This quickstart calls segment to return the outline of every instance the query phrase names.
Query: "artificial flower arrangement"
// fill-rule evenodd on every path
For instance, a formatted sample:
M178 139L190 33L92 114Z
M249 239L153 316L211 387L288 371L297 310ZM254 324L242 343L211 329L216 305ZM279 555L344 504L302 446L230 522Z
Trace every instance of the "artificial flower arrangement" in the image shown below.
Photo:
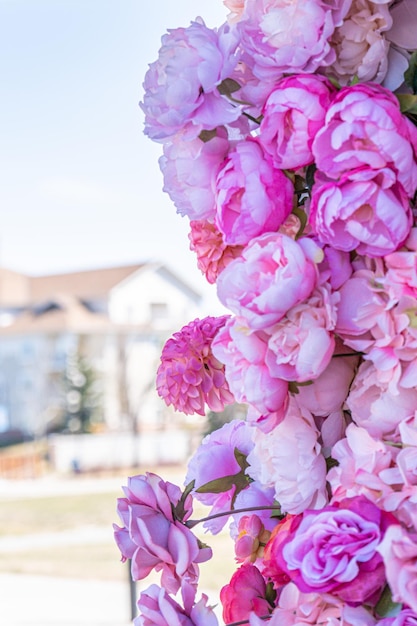
M232 314L192 321L165 343L157 376L157 390L166 403L187 414L219 411L235 401L247 405L247 419L234 419L204 439L189 463L183 489L151 473L131 477L117 506L123 525L114 529L123 560L130 559L133 580L144 580L153 569L161 572L161 586L154 584L140 594L135 626L217 626L218 619L206 595L198 596L199 564L211 558L211 551L192 531L199 522L212 534L229 525L236 556L236 572L220 594L225 625L417 626L417 78L417 0L223 0L230 12L226 24L210 30L201 19L164 34L158 60L150 65L144 84L145 133L164 147L160 163L166 190L180 214L190 219L190 245L208 282L216 283L219 300ZM212 508L203 520L193 519L193 499Z

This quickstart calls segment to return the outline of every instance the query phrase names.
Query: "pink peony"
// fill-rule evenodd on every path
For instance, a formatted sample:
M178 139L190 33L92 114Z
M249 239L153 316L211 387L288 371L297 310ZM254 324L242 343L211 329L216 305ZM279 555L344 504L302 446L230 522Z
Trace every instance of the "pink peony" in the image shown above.
M265 103L260 130L259 140L265 149L273 158L276 165L282 169L296 169L312 163L313 159L312 150L312 143L317 132L323 126L326 113L331 101L332 96L335 91L330 82L320 75L301 74L287 77L279 81Z
M367 166L373 170L380 170L384 168L391 168L409 196L413 197L417 184L417 165L416 161L417 129L406 117L401 114L398 101L390 91L374 83L366 83L342 88L335 97L327 113L324 127L318 132L313 143L313 153L317 167L330 178L336 179L356 168Z
M217 212L216 223L223 236L225 243L232 245L245 245L253 238L264 233L276 231L292 211L294 190L291 180L280 170L274 167L271 157L265 152L257 139L249 138L237 143L229 153L217 176L215 185L216 189L216 202Z
M284 74L289 74L305 72L310 73L333 62L335 55L328 41L349 7L351 0L335 0L330 3L320 0L297 0L290 2L286 0L254 0L245 3L245 8L237 26L244 52L243 60L251 66L255 75L262 80L266 81L280 78Z
M225 405L232 403L234 399L228 387L224 374L224 367L211 352L211 343L219 329L225 324L228 316L216 317L207 317L201 320L197 319L185 326L170 339L166 342L161 355L161 363L158 369L156 383L158 392L167 405L171 404L178 410L188 414L198 413L205 416L205 403L214 411L222 411Z
M362 169L342 176L339 181L315 185L313 189L309 220L313 230L318 237L321 243L328 244L339 250L348 251L356 250L360 254L365 254L372 257L385 255L393 252L404 243L411 229L412 217L409 200L402 186L396 182L394 171L385 169L379 170Z
M160 168L164 176L164 185L163 190L168 194L175 205L179 214L188 216L190 220L197 220L213 218L215 213L214 182L218 171L229 149L229 143L226 132L218 130L217 135L205 143L199 137L188 139L179 133L164 145L164 154L159 161Z
M344 500L337 504L327 506L318 511L308 510L292 519L288 527L281 530L278 525L276 534L272 533L269 550L275 560L277 568L286 574L302 592L330 593L353 606L372 601L385 584L385 568L378 550L387 528L396 521L393 516L382 511L363 496Z
M236 561L242 563L254 563L258 558L262 558L265 545L270 538L270 532L266 530L262 521L258 515L253 514L241 517L238 524L238 534L235 540L235 547Z
M247 470L250 476L265 486L274 488L276 500L280 503L282 511L290 513L299 513L308 508L320 508L326 505L328 499L326 489L326 465L318 439L319 434L311 414L307 410L298 408L295 400L291 399L285 419L270 432L265 433L258 429L253 434L254 447L247 458L250 466Z
M247 403L260 413L278 412L283 420L288 401L288 382L273 377L266 363L266 356L268 352L268 336L262 331L251 331L241 318L230 318L218 333L212 345L213 354L225 365L225 374L230 389L238 402Z
M316 288L307 300L291 308L283 319L270 329L271 335L268 342L268 351L266 355L266 363L272 376L289 381L304 382L317 378L327 367L333 355L335 344L335 340L332 332L335 326L336 318L336 310L339 294L331 292L329 286L325 284Z
M207 597L204 593L200 601L192 606L190 610L187 610L182 607L171 597L167 594L166 590L161 588L154 584L141 593L137 604L140 615L134 621L134 626L218 626L218 620L212 608L207 605Z
M128 485L124 490L126 497L118 499L117 511L125 527L114 526L114 534L116 542L122 554L122 560L131 559L132 580L142 580L154 569L162 572L162 583L169 593L176 593L181 585L196 585L198 578L198 570L197 563L206 561L211 558L211 550L207 548L200 548L197 538L183 523L191 513L191 499L185 502L186 513L181 521L174 517L173 509L178 503L181 497L181 491L177 486L163 480L155 474L148 473L129 478Z
M392 593L394 601L403 603L409 607L415 612L417 612L417 536L411 534L399 525L394 525L388 529L382 542L378 547L378 552L382 555L386 570L386 577Z
M390 0L352 0L351 7L342 24L336 28L330 41L331 45L336 53L336 59L328 69L326 73L335 77L341 85L347 85L353 77L357 76L360 82L370 81L381 83L385 77L388 69L388 54L390 43L385 37L392 24L392 20L389 9Z
M217 282L219 300L237 315L244 318L251 329L265 329L278 322L290 308L301 302L311 294L317 279L316 262L322 261L322 252L311 239L303 238L296 241L279 233L263 235L252 240L243 251L241 256L230 263L220 275Z
M225 243L222 234L213 223L208 220L194 220L189 223L191 229L189 235L190 245L190 249L196 253L197 257L197 266L204 275L210 284L214 284L219 274L231 261L239 256L243 250L243 246L232 246Z
M158 60L150 65L144 81L145 94L141 106L145 113L145 134L155 141L164 141L174 135L186 125L193 125L196 137L202 129L211 129L237 119L240 115L240 109L219 94L218 87L232 72L237 62L236 51L237 41L233 32L227 25L217 31L207 28L201 18L197 18L189 27L170 30L162 38L162 46L159 52Z
M226 624L229 623L248 619L251 610L258 616L264 616L269 614L272 608L266 598L266 584L264 579L257 567L251 564L243 564L233 575L229 583L220 590L220 598L223 608L223 619Z

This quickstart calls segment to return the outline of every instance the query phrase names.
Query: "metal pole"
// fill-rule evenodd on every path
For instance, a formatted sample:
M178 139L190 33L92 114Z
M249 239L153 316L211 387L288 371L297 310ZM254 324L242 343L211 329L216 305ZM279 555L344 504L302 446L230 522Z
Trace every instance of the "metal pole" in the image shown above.
M130 619L133 621L137 615L137 607L136 609L137 595L136 582L132 579L131 572L131 559L127 559L128 571L129 588L130 598Z

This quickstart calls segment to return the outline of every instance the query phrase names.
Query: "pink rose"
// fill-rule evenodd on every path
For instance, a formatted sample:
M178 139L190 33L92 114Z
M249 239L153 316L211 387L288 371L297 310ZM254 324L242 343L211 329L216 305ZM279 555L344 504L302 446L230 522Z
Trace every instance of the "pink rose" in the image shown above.
M266 355L266 363L272 376L289 381L304 382L317 378L327 367L333 354L335 346L335 340L332 332L335 326L336 318L336 310L339 294L331 292L329 287L325 284L316 288L307 300L291 308L283 319L271 328L271 335L268 342L268 351Z
M276 165L282 169L296 169L305 166L313 162L312 145L315 135L324 123L325 116L335 90L325 78L319 75L300 74L284 78L278 82L266 101L263 111L263 117L260 127L259 140L265 149L273 158Z
M283 420L288 401L288 382L273 377L266 363L266 355L268 351L268 336L262 331L251 331L241 318L231 318L218 333L212 345L213 354L225 365L225 372L229 387L238 402L248 403L254 408L261 413L279 412Z
M309 296L314 288L317 278L316 262L322 261L322 252L311 239L302 238L297 241L278 233L263 235L252 240L243 251L241 256L230 263L220 275L217 282L219 300L237 315L247 320L248 326L252 329L264 329L278 322L288 310Z
M283 75L304 72L313 73L320 67L326 66L333 62L335 55L328 41L350 5L350 0L337 0L330 3L319 0L298 0L290 2L283 0L254 0L245 4L245 9L237 25L242 47L245 53L242 59L253 68L254 74L262 80L271 80L279 78Z
M240 109L218 93L218 87L232 72L237 62L235 54L237 39L228 26L216 30L207 28L200 17L188 27L170 30L162 38L162 46L159 52L158 60L150 65L144 81L145 94L141 106L145 114L145 134L155 141L164 141L175 134L188 124L195 128L195 137L203 129L211 129L237 119L240 115Z
M216 223L224 238L225 244L236 245L245 245L253 238L266 232L275 232L292 211L294 189L291 180L280 170L275 167L270 156L265 152L257 139L249 138L237 143L229 153L217 176L216 183L216 200L217 214Z
M393 525L388 529L382 542L378 547L378 552L382 555L386 570L386 577L392 593L394 601L404 603L415 612L417 612L417 536L411 534L400 525Z
M280 503L282 511L290 513L299 513L308 508L320 508L326 505L328 500L326 488L326 465L318 440L319 434L312 416L307 410L298 408L296 401L292 397L284 420L275 427L271 432L265 433L258 429L253 434L254 447L248 456L248 462L250 466L247 471L252 477L266 487L274 487L276 500Z
M256 566L248 563L241 566L232 576L230 583L223 587L220 592L220 598L223 608L223 619L226 624L242 620L248 619L251 610L258 616L264 616L269 614L272 608L266 598L266 584L262 575Z
M213 223L208 220L194 220L190 222L190 231L189 235L190 245L190 249L196 253L197 257L197 266L204 275L210 284L214 284L219 274L230 262L241 254L244 246L230 246L225 243L222 234Z
M373 257L386 255L394 251L404 243L410 231L412 220L410 205L407 195L402 186L395 181L395 175L392 170L382 169L378 170L362 169L342 176L339 181L314 185L310 208L309 222L321 243L328 244L339 250L348 251L356 250L360 254L364 254Z
M167 594L166 590L159 587L155 583L141 593L137 604L140 615L134 621L134 626L218 626L218 621L212 608L207 605L207 596L203 594L202 598L188 610L184 609L171 597Z
M274 549L274 531L270 540L271 545L270 550L279 568L286 573L302 592L330 593L353 606L372 601L385 584L385 568L378 550L387 529L396 520L392 515L383 511L362 496L344 500L337 504L325 507L318 511L307 510L302 514L295 516Z
M174 516L173 509L181 497L181 491L177 486L163 480L155 474L148 473L129 478L128 487L124 488L126 497L118 499L117 511L125 527L121 528L114 524L114 534L116 542L122 554L122 560L131 559L132 580L142 580L154 569L162 572L162 583L169 593L176 593L182 584L195 585L198 578L198 570L197 563L206 561L211 558L211 550L207 548L200 548L197 538L183 523L192 512L190 497L186 503L186 514L182 520L177 520Z
M398 101L390 91L374 83L366 83L342 88L335 97L327 113L324 127L318 132L313 143L313 153L317 167L330 178L337 179L354 169L366 166L373 170L391 168L406 191L409 197L413 197L417 184L416 144L417 138L417 128L401 114Z
M164 185L163 190L168 194L175 205L179 214L188 216L190 220L196 220L214 218L215 213L214 182L218 171L229 149L229 143L226 132L218 130L217 135L208 142L203 142L199 137L188 139L179 133L169 142L164 145L164 154L159 161L160 168L164 177Z

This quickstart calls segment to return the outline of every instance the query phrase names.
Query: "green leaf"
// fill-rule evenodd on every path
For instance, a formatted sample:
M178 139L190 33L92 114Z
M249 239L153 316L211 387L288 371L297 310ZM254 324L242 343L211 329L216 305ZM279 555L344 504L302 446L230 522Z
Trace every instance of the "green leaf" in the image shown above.
M244 472L250 465L247 461L247 456L236 448L234 450L234 455L237 462L242 471Z
M212 129L214 130L204 130L200 132L199 136L200 140L206 143L212 139L217 136L217 129Z
M417 115L417 95L409 94L396 94L396 96L399 101L400 105L400 109L402 113L413 114Z
M235 80L230 78L226 78L219 84L217 88L218 92L222 95L229 96L237 91L241 89L241 85L236 81Z
M195 484L195 479L186 486L182 494L180 499L175 507L173 507L173 511L174 519L181 521L183 521L185 514L185 502L188 496L194 488Z
M404 79L407 86L412 90L413 94L417 94L417 51L414 51L410 58L409 65L407 69L404 74Z
M336 467L339 465L339 462L335 459L331 457L328 457L324 460L326 460L326 469L328 472L331 468Z
M402 606L401 604L393 601L391 591L388 585L386 585L383 591L375 608L376 614L381 617L390 617L394 616L398 613Z

